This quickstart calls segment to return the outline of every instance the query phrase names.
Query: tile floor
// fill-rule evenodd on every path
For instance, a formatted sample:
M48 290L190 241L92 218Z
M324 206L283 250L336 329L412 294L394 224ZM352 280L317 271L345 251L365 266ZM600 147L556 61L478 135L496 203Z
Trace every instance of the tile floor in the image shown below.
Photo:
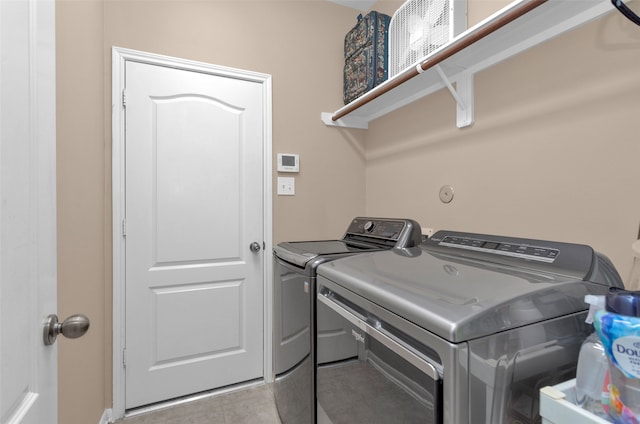
M275 405L271 385L258 384L249 387L221 394L214 395L207 397L145 412L136 413L114 423L116 424L250 424L281 424Z

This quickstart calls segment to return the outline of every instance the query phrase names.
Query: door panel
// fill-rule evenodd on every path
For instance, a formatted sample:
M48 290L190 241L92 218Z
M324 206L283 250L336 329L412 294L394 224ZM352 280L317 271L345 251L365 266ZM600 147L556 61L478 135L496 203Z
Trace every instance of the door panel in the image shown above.
M236 229L240 228L240 182L242 178L241 136L240 129L242 111L228 106L214 99L195 96L181 96L177 98L153 99L154 116L152 125L156 128L155 141L157 199L156 209L157 233L157 263L202 260L216 260L222 258L240 258L240 240ZM192 199L197 199L197 207L193 207ZM214 140L224 140L223 144Z
M44 346L43 325L48 314L56 313L56 219L55 164L55 5L53 1L17 0L0 2L0 275L0 321L3 325L0 331L0 423L22 424L57 423L57 346Z
M184 361L194 357L200 359L220 355L224 355L241 349L242 339L242 322L230 322L218 311L224 311L233 316L241 316L241 280L224 283L216 283L173 286L167 286L153 291L154 295L153 301L156 314L156 363L162 366L172 362ZM183 330L188 327L192 327L192 331L201 334L209 334L209 337L191 337L190 333ZM202 311L210 311L207 316L200 316Z
M263 241L263 97L261 84L240 79L129 61L126 65L126 276L126 409L257 378L263 377L263 252L253 253L248 247L252 241Z

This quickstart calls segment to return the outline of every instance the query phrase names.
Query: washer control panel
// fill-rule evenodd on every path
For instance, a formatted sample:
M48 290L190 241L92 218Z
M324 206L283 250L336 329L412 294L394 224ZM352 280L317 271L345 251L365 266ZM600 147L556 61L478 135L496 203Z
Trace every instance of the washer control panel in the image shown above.
M357 217L352 220L343 238L348 241L383 244L387 247L411 247L419 245L422 241L421 236L421 230L418 223L410 219L397 219L377 218Z
M400 236L406 224L401 220L388 220L368 218L355 218L352 222L347 230L347 234L369 236L397 240Z

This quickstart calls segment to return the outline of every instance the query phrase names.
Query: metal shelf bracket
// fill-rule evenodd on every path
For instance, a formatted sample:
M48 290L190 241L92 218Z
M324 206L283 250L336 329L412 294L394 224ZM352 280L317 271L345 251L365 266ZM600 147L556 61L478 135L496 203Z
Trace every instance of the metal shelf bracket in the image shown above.
M456 76L456 88L454 88L451 82L444 73L439 64L434 66L434 67L443 82L455 100L457 105L457 127L460 128L466 127L472 125L474 121L474 96L473 75L471 72L467 71L462 72Z

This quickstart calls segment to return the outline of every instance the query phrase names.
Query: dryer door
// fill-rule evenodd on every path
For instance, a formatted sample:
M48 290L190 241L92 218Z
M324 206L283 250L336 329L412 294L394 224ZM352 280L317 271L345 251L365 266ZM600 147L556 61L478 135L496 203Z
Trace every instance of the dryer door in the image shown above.
M366 318L352 309L336 294L329 291L318 292L317 303L325 305L330 313L348 320L352 325L351 336L360 346L359 356L353 360L317 366L317 399L318 423L323 417L334 423L381 423L436 424L442 423L441 415L442 381L439 371L432 362L403 341L386 333L382 327L377 328L369 322L371 315Z

